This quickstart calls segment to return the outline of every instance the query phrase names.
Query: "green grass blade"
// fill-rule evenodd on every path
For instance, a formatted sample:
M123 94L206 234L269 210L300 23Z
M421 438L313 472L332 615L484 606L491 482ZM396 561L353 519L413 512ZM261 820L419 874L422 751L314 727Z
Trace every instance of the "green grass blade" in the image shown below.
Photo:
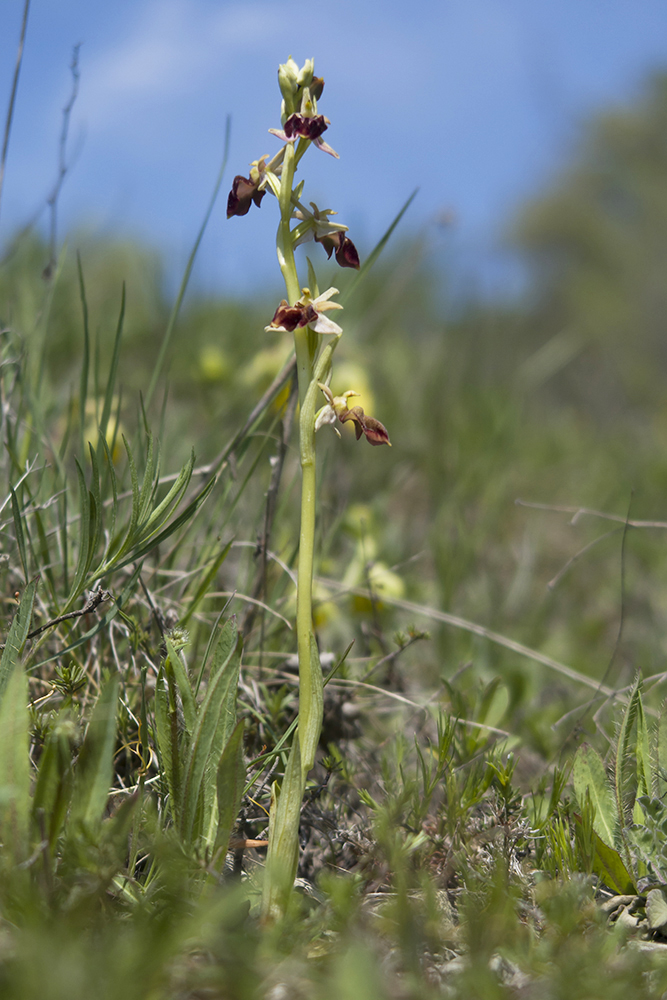
M40 759L32 805L33 824L36 838L41 840L42 832L46 833L50 851L54 852L67 815L72 791L72 769L70 741L67 730L67 721L56 720L47 737Z
M38 583L38 577L30 582L26 588L9 630L0 662L0 704L2 700L10 678L18 664L30 627L34 602Z
M91 498L80 463L75 459L79 489L79 522L80 528L78 556L71 588L61 613L69 611L74 601L84 588L85 578L91 562L90 544L91 538Z
M31 767L29 753L29 726L27 677L21 665L17 663L8 679L0 705L0 841L4 852L15 864L26 859L29 853L28 831L29 827Z
M130 562L142 559L151 551L158 546L192 518L205 501L215 485L216 480L214 476L201 490L181 513L160 532L118 561L114 561L114 569L121 568Z
M113 762L117 731L116 716L119 687L118 675L114 675L103 687L91 717L76 765L70 817L70 824L81 824L89 830L94 830L102 820L105 812L113 776Z
M343 292L339 298L340 304L345 304L350 298L363 279L373 266L385 247L402 218L407 211L418 192L420 188L415 188L371 253L361 266L354 279Z
M26 546L20 507L13 486L10 491L11 493L11 502L16 540L18 550L25 581L28 582L28 570Z
M198 587L185 612L180 619L179 622L183 627L187 627L189 620L196 611L204 598L209 591L210 586L216 575L220 567L224 562L232 547L231 539L222 549L212 562L202 579Z
M107 429L110 418L120 352L120 348L123 329L126 301L126 294L125 283L123 282L121 298L121 304L115 337L111 363L105 391L105 396L101 418L99 422L106 436Z
M185 294L198 249L206 229L220 190L227 163L229 148L231 121L228 116L226 123L223 157L219 172L208 207L185 268L178 294L171 313L154 368L145 401L145 407L148 411L164 365L166 355Z
M165 779L169 795L172 818L178 823L180 814L178 805L180 798L178 763L179 755L178 721L175 706L170 706L170 701L167 677L163 667L161 667L157 677L154 702L154 737L160 761L160 774Z
M77 268L83 320L83 341L79 396L79 454L83 455L85 451L84 437L86 421L86 407L88 395L88 388L90 361L90 342L88 308L81 259L77 251Z

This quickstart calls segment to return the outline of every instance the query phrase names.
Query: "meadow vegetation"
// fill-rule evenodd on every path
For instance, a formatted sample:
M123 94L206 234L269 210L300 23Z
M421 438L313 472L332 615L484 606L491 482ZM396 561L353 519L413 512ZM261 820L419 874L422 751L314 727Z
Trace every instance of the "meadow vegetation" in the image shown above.
M665 336L667 83L657 76L639 107L593 121L573 166L518 219L512 237L532 266L529 287L520 303L445 302L427 236L409 241L399 228L361 282L356 271L318 262L320 289L336 284L346 308L331 389L360 391L362 405L389 429L393 448L370 451L347 425L319 430L313 618L325 686L320 744L300 804L297 886L278 916L261 905L271 798L283 782L299 707L295 628L300 486L297 392L287 340L265 331L278 304L272 288L249 303L188 293L170 334L163 371L155 368L171 315L158 256L146 248L72 233L51 269L49 244L33 231L19 233L4 248L0 273L3 648L0 681L0 994L8 998L341 998L662 997L667 989L667 717L662 709L667 626Z

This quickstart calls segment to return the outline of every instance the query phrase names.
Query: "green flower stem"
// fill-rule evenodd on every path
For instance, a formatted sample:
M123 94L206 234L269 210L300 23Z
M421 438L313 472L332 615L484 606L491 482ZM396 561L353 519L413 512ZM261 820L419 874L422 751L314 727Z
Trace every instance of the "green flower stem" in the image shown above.
M317 697L319 677L314 677L311 650L312 618L312 588L316 510L316 480L315 415L317 399L317 385L314 374L309 332L307 328L296 329L294 335L300 405L300 456L302 475L300 539L299 545L296 622L299 669L299 740L302 752L303 778L313 764L312 753L304 751L315 746L321 725L321 699ZM283 162L279 203L281 215L278 237L278 256L290 304L295 304L301 293L294 255L293 238L290 228L295 166L306 147L295 152L293 144L287 144Z

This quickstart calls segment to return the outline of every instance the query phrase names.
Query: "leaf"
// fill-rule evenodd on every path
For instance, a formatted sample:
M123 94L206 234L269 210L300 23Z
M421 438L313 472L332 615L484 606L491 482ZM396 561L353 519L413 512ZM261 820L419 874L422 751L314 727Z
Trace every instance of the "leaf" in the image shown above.
M236 723L236 699L242 644L237 631L235 619L233 617L224 627L214 653L206 694L199 709L184 773L181 833L184 840L190 841L193 835L197 811L203 790L202 783L209 764L209 781L214 782L219 759ZM212 804L212 795L209 800Z
M14 488L11 486L11 502L15 533L17 546L25 580L28 581L28 569L26 547L20 508Z
M298 731L301 757L305 775L313 766L320 736L323 713L323 679L318 647L312 631L310 637L310 663L308 672L300 672L299 707L299 718Z
M637 688L636 748L637 768L637 796L646 795L651 797L653 784L651 770L651 759L649 733L641 695L641 687Z
M654 794L663 801L667 792L667 702L663 702L657 723L655 739L655 781Z
M70 733L73 727L66 718L56 720L47 737L40 759L32 805L33 824L37 827L36 834L41 839L45 835L52 853L55 849L58 838L64 825L72 790L72 767Z
M163 667L160 667L156 682L154 708L155 729L154 734L160 761L160 773L166 779L172 817L176 823L180 818L180 770L179 766L180 754L178 722L175 704L171 705L167 678Z
M119 685L119 674L115 674L103 687L92 714L76 765L70 819L71 823L80 823L93 830L101 821L105 812L113 776L113 760L116 738L116 714Z
M579 807L583 810L587 790L594 810L593 828L600 838L610 846L614 845L619 821L614 796L603 761L597 752L587 744L582 744L575 756L572 769L572 778Z
M243 740L245 724L243 718L236 726L221 756L217 771L217 787L218 825L214 849L224 857L228 848L230 836L240 808L246 776L246 771L243 753Z
M664 888L655 888L648 892L646 899L646 914L649 926L651 930L656 930L667 925L667 894Z
M624 801L626 786L626 765L629 755L630 743L633 726L637 718L639 693L641 682L641 677L638 673L620 725L615 757L614 774L614 785L617 807L617 811L622 828L625 824L626 811L630 804Z
M123 329L126 301L126 291L125 284L123 281L121 299L121 304L114 342L112 357L108 376L102 413L100 421L100 425L105 435L106 435L111 412L112 403L120 352L120 348Z
M296 875L298 860L300 814L304 785L299 740L294 738L280 792L273 784L269 826L269 842L262 901L262 911L265 917L278 917L284 914Z
M25 672L20 665L16 665L6 684L0 708L0 844L16 864L28 856L28 829L30 805L30 780L28 688Z
M172 640L166 638L167 657L165 663L165 671L167 675L171 672L176 684L183 712L183 719L188 739L191 737L196 723L197 710L188 673L180 653L175 647Z
M593 830L593 845L594 849L593 870L602 880L611 889L619 894L634 894L636 889L633 879L629 873L618 851L604 843L597 833Z
M35 578L27 586L10 627L0 661L0 702L12 674L19 661L30 627L34 602L39 579Z

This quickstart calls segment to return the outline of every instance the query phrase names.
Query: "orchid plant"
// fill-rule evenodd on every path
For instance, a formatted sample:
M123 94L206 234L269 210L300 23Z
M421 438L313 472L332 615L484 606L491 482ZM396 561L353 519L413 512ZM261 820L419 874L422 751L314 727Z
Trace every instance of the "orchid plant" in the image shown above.
M297 869L300 809L308 773L314 763L322 723L323 703L323 678L312 620L312 589L316 511L316 431L326 425L353 421L357 439L363 435L371 445L391 444L386 429L379 421L365 414L362 406L349 406L349 400L358 394L351 390L334 397L330 387L333 356L343 330L329 315L343 308L334 299L338 292L333 286L320 294L313 265L308 259L308 288L300 284L294 250L311 239L342 267L359 269L359 256L346 226L332 220L334 211L302 204L303 182L294 183L298 166L311 145L338 159L338 155L322 138L331 122L318 112L317 103L323 94L324 80L315 76L313 60L307 60L301 69L291 57L279 67L278 80L282 96L281 129L268 129L284 144L272 158L265 155L252 163L248 177L236 176L228 199L227 217L246 215L253 204L260 208L267 191L277 199L280 215L277 236L277 254L288 297L281 301L265 331L272 333L293 333L300 408L301 515L297 586L296 623L299 670L299 707L297 735L293 742L281 787L273 786L270 811L268 852L263 895L263 912L269 918L285 911Z

